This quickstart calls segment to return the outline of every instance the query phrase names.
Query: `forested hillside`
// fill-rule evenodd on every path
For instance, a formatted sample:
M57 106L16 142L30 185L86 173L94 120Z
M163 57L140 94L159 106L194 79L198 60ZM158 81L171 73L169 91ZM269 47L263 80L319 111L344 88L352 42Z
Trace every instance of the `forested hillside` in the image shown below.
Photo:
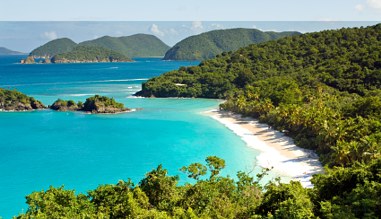
M89 46L78 46L73 49L73 50L69 52L56 55L52 58L52 62L55 63L79 63L83 62L87 63L92 62L126 62L131 61L131 59L122 54L119 53L112 50L101 47Z
M78 45L75 42L68 38L62 38L54 40L53 40L33 50L30 54L31 56L38 57L52 57L58 54L65 53L70 51L75 47Z
M162 57L165 53L170 47L164 43L158 38L156 36L145 34L136 34L131 36L121 37L114 37L106 36L93 40L83 42L78 45L93 46L98 46L113 50L122 54L129 57L149 57L158 56Z
M374 27L345 29L334 31L326 31L285 38L279 40L251 46L239 50L233 53L224 53L216 58L202 62L199 66L184 68L164 74L143 84L143 90L137 94L146 96L167 97L175 96L186 97L227 98L227 102L220 107L257 118L281 130L287 129L299 145L316 150L323 156L325 162L334 165L344 165L351 164L355 161L369 160L380 155L380 150L378 137L380 126L381 112L379 107L381 103L381 24ZM349 149L354 150L361 150L361 156L356 156L360 151L341 151Z
M217 30L211 31L186 38L178 43L166 52L164 59L167 60L202 60L215 57L218 54L229 51L233 51L251 44L264 42L281 38L287 36L298 35L301 33L295 32L265 32L255 29L250 29L236 28L238 29Z

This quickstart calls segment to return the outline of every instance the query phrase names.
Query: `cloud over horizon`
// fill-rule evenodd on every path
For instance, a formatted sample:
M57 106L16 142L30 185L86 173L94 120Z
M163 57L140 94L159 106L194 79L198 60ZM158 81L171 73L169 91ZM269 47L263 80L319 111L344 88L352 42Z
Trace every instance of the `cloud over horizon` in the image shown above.
M50 41L50 40L54 40L58 38L58 34L54 31L47 31L43 33L42 32L41 37L44 39L46 39Z
M159 29L159 26L155 24L152 24L150 28L149 27L150 32L154 34L155 35L162 37L165 36L165 33Z
M374 9L381 10L381 0L367 0L367 4L372 8Z

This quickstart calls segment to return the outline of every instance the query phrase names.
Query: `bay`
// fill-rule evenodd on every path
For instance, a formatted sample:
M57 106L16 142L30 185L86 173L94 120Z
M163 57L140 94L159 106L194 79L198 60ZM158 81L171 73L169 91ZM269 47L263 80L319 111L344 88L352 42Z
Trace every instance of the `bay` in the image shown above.
M47 190L50 185L61 186L84 193L102 184L116 183L120 180L131 178L134 183L138 183L146 173L161 164L168 170L170 175L181 175L181 184L189 181L179 170L182 166L195 162L203 162L207 156L216 155L226 160L227 166L222 174L234 176L238 170L259 172L255 165L256 151L247 147L241 139L215 120L203 114L203 112L217 107L220 101L207 99L168 99L136 98L130 96L140 89L142 83L148 79L179 67L199 64L197 62L165 61L155 58L137 58L131 63L121 63L26 65L17 64L20 57L16 56L0 57L0 88L16 89L40 100L46 105L51 104L58 98L82 101L95 94L111 97L131 108L143 108L135 112L113 115L94 115L75 112L56 112L49 110L26 112L0 112L0 195L0 216L8 218L26 210L25 196L35 191Z

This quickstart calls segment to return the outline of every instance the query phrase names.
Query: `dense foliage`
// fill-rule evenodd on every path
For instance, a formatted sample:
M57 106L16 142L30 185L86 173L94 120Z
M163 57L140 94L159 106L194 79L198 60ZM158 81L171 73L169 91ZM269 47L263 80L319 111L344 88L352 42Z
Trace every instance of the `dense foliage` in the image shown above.
M13 111L21 111L26 110L41 109L46 107L41 103L41 102L18 91L14 90L8 90L0 88L0 110Z
M131 109L126 108L123 104L118 102L113 98L111 98L104 96L95 95L95 96L87 98L84 104L80 101L77 103L72 100L63 100L59 99L54 102L49 108L57 111L82 111L94 113L115 113L128 111Z
M260 182L267 169L255 178L243 172L238 172L236 181L229 177L223 177L218 174L225 166L225 161L212 155L206 159L207 165L194 163L180 169L190 177L196 180L193 184L178 185L179 176L168 176L167 171L160 165L151 171L135 186L130 180L126 181L121 180L115 185L102 185L86 194L77 194L72 190L65 190L63 186L58 188L50 187L47 191L34 192L26 197L28 208L27 212L17 217L21 219L26 218L243 218L295 218L299 219L312 218L377 218L381 213L381 202L379 198L381 194L380 184L375 182L380 180L379 170L381 166L380 160L367 165L350 168L341 168L326 175L321 175L314 178L316 185L314 189L304 189L299 182L281 183L277 180L271 182L263 187Z
M78 103L72 100L67 100L57 99L53 104L49 106L49 108L58 111L75 111L79 110L83 108L83 103L79 101Z
M101 47L91 46L78 46L69 52L60 54L54 56L51 60L54 63L66 63L87 62L127 62L132 60L126 56L112 50Z
M181 41L166 52L164 59L167 60L202 60L214 57L222 52L233 51L251 44L264 42L266 41L278 39L287 36L298 35L298 32L263 32L259 30L238 28L239 29L216 30L189 37Z
M61 38L59 39L53 40L33 50L30 54L31 56L40 57L52 57L58 54L65 53L70 51L75 47L78 45L75 42L70 39L66 38Z
M165 53L170 47L164 43L159 39L155 36L146 34L136 34L131 36L119 37L114 37L106 36L93 40L83 42L78 45L93 46L97 46L106 48L120 53L126 56L131 57L150 57L157 56L162 57Z

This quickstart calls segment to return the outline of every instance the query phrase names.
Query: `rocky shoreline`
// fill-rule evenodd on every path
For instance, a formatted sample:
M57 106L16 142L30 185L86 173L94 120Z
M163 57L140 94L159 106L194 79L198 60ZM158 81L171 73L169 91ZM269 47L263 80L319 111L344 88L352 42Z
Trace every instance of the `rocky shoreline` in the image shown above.
M131 60L126 60L114 59L111 57L107 59L93 59L85 60L65 59L58 59L46 57L39 57L29 56L25 59L20 60L20 64L65 64L94 63L117 63L134 62ZM37 62L36 59L44 59Z

